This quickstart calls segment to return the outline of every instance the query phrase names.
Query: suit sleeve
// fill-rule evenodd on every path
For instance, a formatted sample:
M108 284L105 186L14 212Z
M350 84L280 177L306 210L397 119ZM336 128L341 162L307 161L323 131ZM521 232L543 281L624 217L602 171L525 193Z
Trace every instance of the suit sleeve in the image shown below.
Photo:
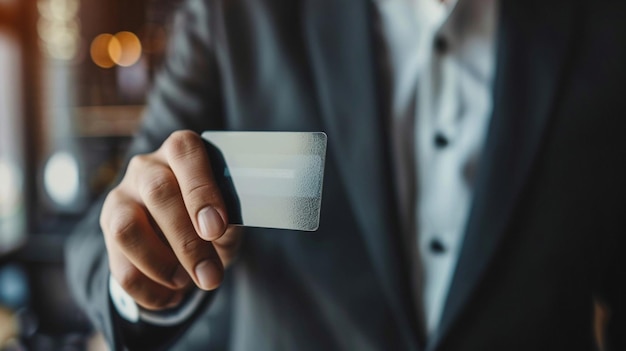
M132 155L155 151L172 132L182 129L189 129L199 132L206 130L223 128L219 77L210 29L210 14L208 0L192 0L185 3L177 15L169 42L168 53L148 100L148 104L141 128L134 137L127 157L126 164ZM109 267L105 245L99 223L99 217L103 200L101 198L91 209L69 238L66 245L66 271L70 288L77 302L87 314L94 326L103 333L112 349L137 348L161 349L174 342L186 329L200 312L179 325L171 327L156 327L141 323L133 324L126 322L117 315L112 307L108 292Z

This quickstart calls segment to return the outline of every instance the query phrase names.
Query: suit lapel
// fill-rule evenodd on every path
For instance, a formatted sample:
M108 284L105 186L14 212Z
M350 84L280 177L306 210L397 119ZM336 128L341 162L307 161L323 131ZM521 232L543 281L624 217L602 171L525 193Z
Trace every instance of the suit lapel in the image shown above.
M372 11L367 1L311 0L305 2L304 12L306 36L312 68L322 115L327 129L330 160L336 164L355 216L362 232L380 283L397 320L403 336L412 349L417 348L415 332L417 323L410 292L407 267L401 246L401 238L396 213L386 133L385 119L381 114L381 102L377 89L380 79L377 75L371 23Z
M556 95L562 82L567 61L572 55L572 35L574 20L574 10L571 2L565 1L548 2L532 0L528 1L500 1L496 78L494 86L494 110L475 187L474 201L466 230L466 236L448 296L439 330L429 341L427 350L433 350L446 335L475 291L498 245L510 222L544 135L550 117L554 112Z

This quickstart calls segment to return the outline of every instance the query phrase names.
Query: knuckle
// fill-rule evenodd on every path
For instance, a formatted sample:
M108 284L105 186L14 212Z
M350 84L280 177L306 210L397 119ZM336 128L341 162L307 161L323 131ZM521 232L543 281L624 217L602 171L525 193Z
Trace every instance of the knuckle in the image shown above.
M102 211L100 211L100 227L104 230L108 228L107 221L111 217L110 213L115 209L122 198L120 192L119 186L114 188L107 194L102 205Z
M212 198L216 197L219 192L219 188L215 184L204 182L199 182L196 185L188 189L186 196L190 198L199 199Z
M114 208L113 204L118 196L115 192L115 188L107 194L103 203L99 218L99 224L101 229L106 233L108 226L109 213L112 208Z
M205 243L204 241L194 236L194 237L182 240L180 244L180 254L185 257L193 257L197 256L198 252L201 252Z
M118 185L110 191L107 195L105 202L116 202L123 197L122 191Z
M132 214L123 211L112 218L108 226L109 228L109 234L115 242L127 247L132 247L136 242L139 235L139 224Z
M164 167L155 167L145 179L141 187L140 192L144 200L158 203L169 199L176 195L179 191L178 185L174 174L168 169Z
M144 154L140 154L132 157L129 162L128 167L129 172L135 170L140 170L144 169L148 165L150 161L148 156Z
M195 133L186 129L181 131L177 131L171 134L164 144L165 152L170 156L176 158L182 158L194 152L203 146L199 136Z

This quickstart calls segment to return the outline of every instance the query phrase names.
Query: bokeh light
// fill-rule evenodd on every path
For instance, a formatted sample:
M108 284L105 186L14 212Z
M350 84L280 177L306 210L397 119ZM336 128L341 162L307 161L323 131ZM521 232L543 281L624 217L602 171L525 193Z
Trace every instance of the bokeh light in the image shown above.
M50 11L53 17L62 20L69 20L73 18L77 14L79 6L79 0L50 0L49 4Z
M126 67L134 65L138 61L141 56L142 50L141 42L135 34L127 31L121 31L115 35L115 38L119 44L120 49L117 55L117 47L113 51L111 47L109 49L112 60L120 66Z
M79 168L77 160L73 155L67 152L62 151L54 154L47 162L44 171L44 187L51 200L59 205L66 206L72 205L78 198L80 190L80 179Z
M93 62L98 66L102 68L109 68L114 67L115 63L111 57L110 52L110 47L115 47L117 42L117 47L119 47L119 43L117 40L112 34L105 33L99 35L94 38L91 44L90 49L90 54Z
M122 55L122 48L121 44L117 38L116 36L111 36L108 43L106 51L107 51L110 60L115 64L119 61Z
M117 65L124 67L128 67L137 63L141 57L142 53L142 46L140 40L133 32L123 31L114 35L106 33L98 35L92 42L90 50L92 61L98 66L102 68L110 68Z
M38 2L38 8L39 12L43 17L60 21L67 21L73 19L77 14L80 5L78 0L42 0Z
M80 24L78 19L76 18L79 7L79 0L40 0L38 3L38 9L41 16L37 24L39 37L42 40L44 52L52 58L62 60L70 60L74 58L78 52L80 39Z

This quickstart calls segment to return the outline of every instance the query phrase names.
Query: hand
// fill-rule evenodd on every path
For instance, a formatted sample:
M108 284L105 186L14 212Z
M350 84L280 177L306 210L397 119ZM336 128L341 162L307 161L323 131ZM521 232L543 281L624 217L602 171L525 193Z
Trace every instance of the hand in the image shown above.
M224 268L234 256L239 242L239 228L229 227L225 206L218 187L214 181L204 144L198 135L189 131L180 131L172 134L156 152L133 157L120 184L109 193L104 203L100 218L100 224L103 231L112 275L126 292L142 307L153 310L157 310L176 306L193 284L204 290L214 290L222 281Z

